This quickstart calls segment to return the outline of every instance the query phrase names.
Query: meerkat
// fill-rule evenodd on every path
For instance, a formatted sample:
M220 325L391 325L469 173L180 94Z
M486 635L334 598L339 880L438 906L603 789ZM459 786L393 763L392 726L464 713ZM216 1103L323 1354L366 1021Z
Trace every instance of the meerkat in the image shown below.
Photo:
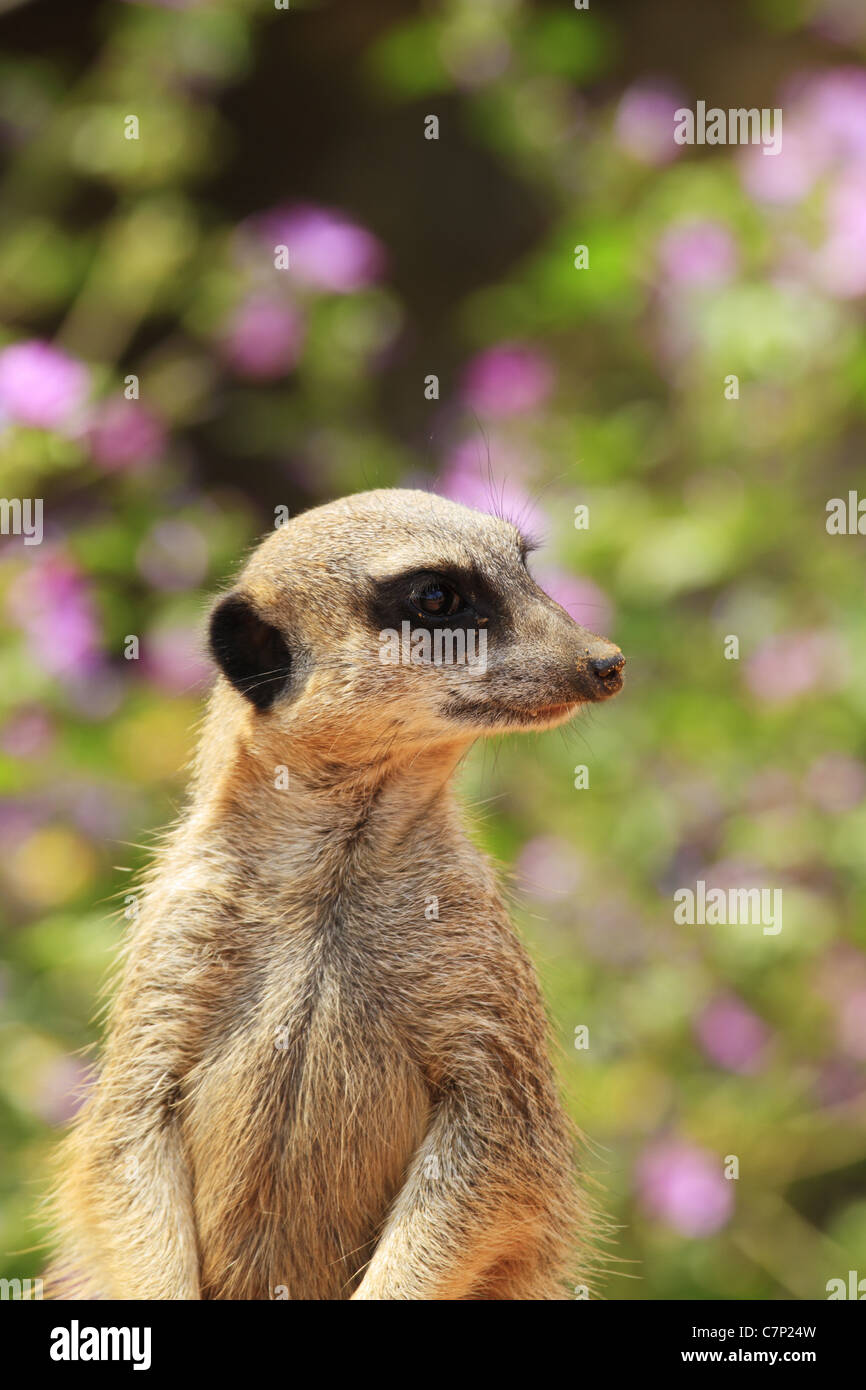
M620 690L624 657L615 645L584 630L532 580L526 566L527 543L512 523L419 490L379 490L351 496L299 514L263 541L210 616L210 648L218 669L194 769L188 809L160 852L127 944L98 1077L62 1151L56 1207L60 1246L56 1284L66 1297L139 1299L530 1300L568 1297L583 1220L572 1129L557 1095L544 1007L535 971L510 922L493 871L463 829L450 784L455 768L478 736L551 728ZM486 634L486 663L383 659L383 633L406 631Z

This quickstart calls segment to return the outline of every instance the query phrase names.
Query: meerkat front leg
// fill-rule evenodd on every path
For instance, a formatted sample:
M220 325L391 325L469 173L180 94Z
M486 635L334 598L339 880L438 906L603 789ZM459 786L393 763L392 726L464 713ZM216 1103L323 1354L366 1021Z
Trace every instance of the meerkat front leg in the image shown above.
M163 997L161 1015L156 1011L144 970L131 968L132 983L121 995L113 1032L101 1074L62 1153L62 1168L55 1204L61 1251L55 1272L61 1297L182 1300L199 1298L199 1256L193 1205L193 1181L179 1126L177 1077L184 1061L180 1021Z
M491 1106L489 1094L476 1105L454 1096L443 1102L399 1192L354 1299L367 1300L552 1299L566 1297L564 1283L573 1249L576 1199L570 1172L570 1146L559 1116L536 1129L537 1143L533 1142L526 1115Z
M119 1136L116 1145L88 1144L86 1132L81 1134L82 1146L61 1186L62 1222L65 1238L56 1274L61 1295L89 1298L193 1300L200 1298L198 1254L192 1207L191 1184L177 1134L156 1123L144 1133L140 1115L134 1120L135 1136L131 1143Z

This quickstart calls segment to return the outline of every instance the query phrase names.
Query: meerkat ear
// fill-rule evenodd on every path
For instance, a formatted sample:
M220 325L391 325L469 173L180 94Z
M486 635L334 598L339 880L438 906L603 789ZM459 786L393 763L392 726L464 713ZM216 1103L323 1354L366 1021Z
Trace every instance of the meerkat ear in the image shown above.
M291 669L291 653L283 637L277 629L260 617L250 599L238 591L229 594L218 603L211 614L209 629L209 642L211 654L230 683L260 711L269 709L283 689Z

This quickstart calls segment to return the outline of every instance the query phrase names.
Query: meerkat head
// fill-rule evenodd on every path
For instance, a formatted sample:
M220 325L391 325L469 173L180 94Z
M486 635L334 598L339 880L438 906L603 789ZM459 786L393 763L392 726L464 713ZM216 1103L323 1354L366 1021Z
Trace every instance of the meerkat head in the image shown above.
M512 729L538 729L564 722L583 704L607 699L621 689L624 658L618 647L582 628L536 584L525 565L529 544L512 523L419 490L381 490L351 496L299 515L275 531L254 552L234 589L217 603L210 621L211 653L252 719L282 733L301 736L340 755L354 748L373 758L378 750L427 745L436 740L459 742Z

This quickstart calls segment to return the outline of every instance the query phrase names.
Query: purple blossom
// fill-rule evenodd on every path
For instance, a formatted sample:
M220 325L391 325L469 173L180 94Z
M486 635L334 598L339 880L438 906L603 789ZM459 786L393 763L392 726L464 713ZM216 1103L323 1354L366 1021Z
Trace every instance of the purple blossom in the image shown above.
M61 809L64 819L72 820L91 840L117 839L130 824L134 798L129 788L118 785L82 780L71 781L57 789L55 803Z
M78 678L69 686L68 697L70 706L82 720L97 723L106 721L114 715L122 704L127 687L119 671L108 665L101 665L92 672Z
M756 201L780 204L801 202L825 174L834 170L846 175L863 170L866 159L866 72L856 67L840 67L799 78L792 83L781 104L785 113L784 137L781 150L776 156L766 158L760 145L745 146L740 154L740 173L745 188Z
M844 647L836 634L822 631L800 631L769 638L752 655L745 668L746 683L754 696L767 703L783 703L817 690L837 689L845 682L847 661Z
M826 754L815 761L807 771L805 783L806 794L821 811L828 814L845 813L861 803L866 795L866 766L860 761L841 754Z
M828 953L820 963L816 979L816 989L831 1008L839 1047L844 1054L858 1061L866 1061L866 956L856 948L846 945L838 945Z
M667 229L659 243L659 260L663 272L671 283L681 286L708 286L721 285L730 281L736 271L738 263L737 249L729 230L720 223L709 220L702 220L675 225Z
M527 412L536 408L549 397L555 382L555 370L547 357L531 347L517 343L503 343L488 350L473 359L467 367L464 383L464 398L470 407L486 416L503 417Z
M597 890L593 892L592 912L579 914L580 950L609 967L632 967L657 958L659 945L656 927L648 928L632 900L616 891L605 893Z
M53 744L55 730L54 726L46 710L39 706L34 705L20 708L12 713L0 730L0 748L11 757L26 759L38 758L42 754Z
M796 785L793 777L789 772L773 767L765 767L758 770L749 780L746 787L746 802L750 811L759 813L770 810L789 810L796 801Z
M539 567L535 571L536 582L552 598L579 624L594 633L609 634L614 622L614 609L611 601L598 586L588 579L579 577L561 570Z
M844 1058L834 1057L822 1063L814 1082L814 1091L818 1102L823 1108L846 1104L860 1099L866 1090L866 1080L862 1066L855 1064Z
M5 852L14 851L44 824L48 814L45 807L32 800L25 802L20 797L16 800L0 798L0 847Z
M74 1056L66 1056L53 1063L42 1076L35 1097L34 1108L41 1118L55 1126L65 1125L72 1120L85 1100L87 1091L95 1079L94 1069Z
M229 322L221 344L223 356L240 376L262 380L278 379L289 373L297 365L304 339L304 323L301 314L293 306L278 302L263 295L253 295L246 299L235 311Z
M828 161L866 161L866 71L859 67L849 66L822 71L809 78L804 85L801 100L803 122L814 131Z
M525 844L515 866L518 879L526 891L539 899L554 900L569 896L577 889L581 875L580 862L572 846L565 841L553 836L536 836Z
M619 145L641 163L658 166L670 163L682 153L682 147L674 139L675 111L683 106L683 95L672 87L657 81L643 81L629 87L620 100L615 123L615 136Z
M89 371L84 365L48 343L36 339L13 344L0 351L0 410L17 423L44 429L61 429L72 424L83 407L89 387Z
M733 1183L724 1177L722 1162L719 1157L685 1141L666 1139L654 1142L640 1155L636 1167L636 1187L639 1200L647 1215L662 1222L682 1235L693 1238L710 1236L729 1222L734 1206Z
M866 169L841 180L829 191L826 207L828 230L826 239L815 255L814 266L816 278L821 288L832 297L844 299L858 297L866 293Z
M739 1074L752 1074L760 1069L770 1036L769 1030L762 1020L733 994L722 994L713 999L700 1014L695 1025L697 1037L708 1058L718 1066Z
M782 148L776 156L765 156L761 144L742 146L738 158L740 177L746 191L756 201L770 204L787 205L802 201L807 195L822 172L825 156L815 132L794 117L790 119L786 109Z
M827 951L819 963L815 978L815 986L819 994L835 1008L848 994L852 988L858 991L866 987L866 954L855 947L846 943L838 943Z
M156 416L138 401L117 397L103 403L94 411L88 431L91 454L97 464L108 471L134 469L158 459L165 449L165 429Z
M497 465L495 474L488 464L486 450L482 453L477 440L468 439L459 444L451 453L435 484L435 490L442 495L478 510L503 516L517 526L534 531L544 529L544 513L520 481L523 470L522 462L496 441L491 441L491 450L495 450Z
M32 657L49 675L65 679L84 676L95 672L101 664L99 625L89 586L85 578L71 560L57 553L45 552L12 585L9 596L9 614L26 635Z
M841 1003L836 1024L837 1037L840 1048L845 1054L861 1062L866 1062L866 984L862 984L859 988L850 990Z
M364 288L380 279L385 267L384 248L375 236L337 210L309 204L299 204L276 210L260 219L258 225L269 246L286 245L289 251L289 272L296 280L313 288L338 293L348 293Z
M150 631L142 644L141 661L144 676L169 694L182 694L194 691L208 680L212 674L212 668L203 655L201 635L196 626L175 624Z

